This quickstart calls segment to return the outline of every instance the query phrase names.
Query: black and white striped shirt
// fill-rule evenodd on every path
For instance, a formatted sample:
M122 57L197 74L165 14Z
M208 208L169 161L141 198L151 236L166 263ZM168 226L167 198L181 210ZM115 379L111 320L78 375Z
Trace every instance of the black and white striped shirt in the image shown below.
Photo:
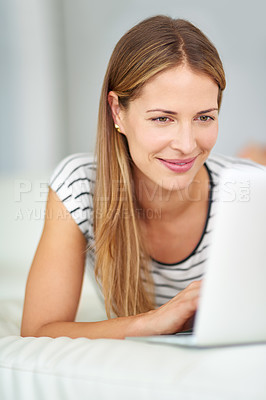
M151 259L151 269L155 287L156 305L160 306L173 297L190 283L203 277L205 264L207 259L213 225L213 216L215 212L215 204L217 193L215 189L219 181L220 174L224 168L234 168L238 169L249 168L265 168L248 160L239 159L220 155L211 155L205 163L210 179L210 190L208 214L202 235L197 245L190 255L183 260L173 264L164 264L155 260ZM52 190L56 192L58 196L70 213L84 235L88 243L93 243L94 239L93 226L93 198L96 170L96 163L91 155L87 153L80 153L69 156L60 162L52 175L49 184ZM93 267L94 253L88 253L89 264Z

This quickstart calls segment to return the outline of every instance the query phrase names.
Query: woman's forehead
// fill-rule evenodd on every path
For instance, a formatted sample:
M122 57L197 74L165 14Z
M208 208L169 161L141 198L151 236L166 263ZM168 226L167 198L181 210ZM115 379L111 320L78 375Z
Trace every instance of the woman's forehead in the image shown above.
M181 105L189 104L197 106L197 104L204 105L201 103L206 103L206 109L215 107L217 104L218 93L219 89L217 83L212 78L205 74L192 71L189 67L179 66L159 73L145 84L136 99L132 101L132 106L135 102L135 105L156 108L163 106L164 107L178 107Z

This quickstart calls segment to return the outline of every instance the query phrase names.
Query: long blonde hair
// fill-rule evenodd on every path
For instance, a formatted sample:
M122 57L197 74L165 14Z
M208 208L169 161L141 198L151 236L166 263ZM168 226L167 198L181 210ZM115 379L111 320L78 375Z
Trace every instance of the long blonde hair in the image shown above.
M94 198L94 227L96 264L95 269L95 275L101 286L105 299L106 312L109 318L112 312L119 316L127 316L149 311L155 307L154 303L153 284L150 272L150 259L146 251L141 233L137 211L137 200L135 195L132 174L132 162L127 143L126 137L116 131L107 98L109 91L114 91L118 96L120 105L126 109L130 101L138 96L142 88L148 80L161 71L186 63L193 71L208 74L219 86L218 107L220 108L225 82L224 70L216 48L200 30L186 20L172 18L165 16L155 16L141 22L128 31L118 42L111 56L103 84L99 108L98 127L96 147L97 171Z

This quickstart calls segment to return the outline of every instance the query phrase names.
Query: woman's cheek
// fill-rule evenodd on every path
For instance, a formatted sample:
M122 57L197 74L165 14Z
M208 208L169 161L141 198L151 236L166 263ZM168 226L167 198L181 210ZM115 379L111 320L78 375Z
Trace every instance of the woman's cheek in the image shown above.
M143 146L146 150L153 150L157 151L162 149L160 148L163 148L168 145L171 140L168 135L166 131L162 132L159 132L151 130L144 133L146 134L142 136L141 141L141 142Z
M214 146L217 140L218 134L218 126L217 128L209 131L208 134L206 134L202 137L201 146L207 150L211 150Z

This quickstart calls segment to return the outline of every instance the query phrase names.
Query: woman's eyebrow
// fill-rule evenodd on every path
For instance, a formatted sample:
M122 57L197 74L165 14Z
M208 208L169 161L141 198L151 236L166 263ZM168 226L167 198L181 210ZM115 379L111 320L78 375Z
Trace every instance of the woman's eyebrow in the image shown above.
M153 110L149 110L145 111L148 113L149 112L156 112L160 111L158 112L164 112L162 113L168 114L177 115L177 112L167 110L161 109L151 109Z
M202 114L208 113L212 111L216 111L217 110L218 112L218 108L209 108L211 109L204 110L197 113L197 115Z
M151 109L153 110L149 110L145 111L148 113L149 112L162 112L166 114L177 115L178 113L174 111L167 110L161 109ZM216 111L217 110L218 112L218 108L211 108L209 109L200 111L196 113L198 115L207 113L212 111Z

